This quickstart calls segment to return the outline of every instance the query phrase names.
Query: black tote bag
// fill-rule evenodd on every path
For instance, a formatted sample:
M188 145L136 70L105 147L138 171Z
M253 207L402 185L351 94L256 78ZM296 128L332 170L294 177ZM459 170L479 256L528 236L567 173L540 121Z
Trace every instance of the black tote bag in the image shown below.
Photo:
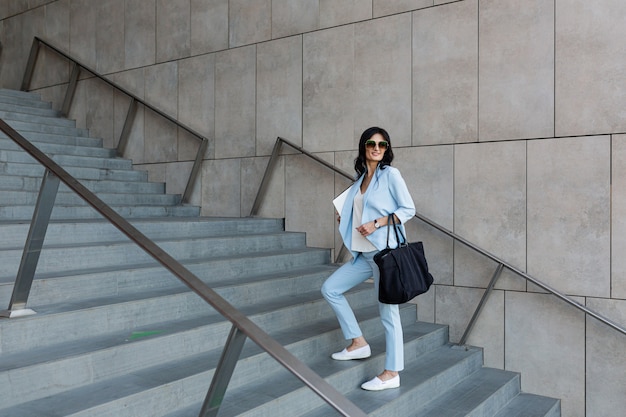
M387 247L374 256L374 261L378 265L380 273L378 301L387 304L402 304L421 294L427 292L434 280L428 269L428 265L425 256L422 242L408 243L404 235L395 222L395 217L392 213L388 218ZM389 228L393 225L398 244L397 248L393 249L389 248Z

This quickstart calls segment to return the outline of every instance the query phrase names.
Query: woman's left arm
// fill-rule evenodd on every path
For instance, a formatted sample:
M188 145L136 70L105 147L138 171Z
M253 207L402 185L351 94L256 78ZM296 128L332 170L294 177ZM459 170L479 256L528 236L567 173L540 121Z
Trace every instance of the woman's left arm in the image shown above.
M412 218L415 214L415 205L404 180L399 170L395 169L390 172L389 185L390 191L392 196L398 205L398 209L394 212L398 220L403 224Z

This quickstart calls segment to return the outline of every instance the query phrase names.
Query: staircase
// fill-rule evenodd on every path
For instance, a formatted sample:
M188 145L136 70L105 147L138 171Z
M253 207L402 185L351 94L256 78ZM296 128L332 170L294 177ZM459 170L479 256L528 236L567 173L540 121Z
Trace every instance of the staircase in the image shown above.
M474 347L459 347L449 343L447 326L416 321L416 306L404 305L400 309L405 332L406 369L401 373L402 388L375 393L360 390L360 384L384 369L384 337L371 284L361 284L348 295L374 352L368 361L333 362L328 355L346 346L335 318L319 291L322 283L335 268L329 261L329 250L306 248L304 234L285 232L281 219L201 218L197 207L179 205L179 196L164 195L164 184L149 183L144 172L133 171L130 161L117 158L97 140L61 117L35 94L0 90L0 116L164 249L182 263L371 416L560 416L560 401L520 392L520 376L516 373L483 367L482 350ZM231 327L223 318L73 194L61 186L27 306L39 313L33 316L0 320L0 417L92 416L197 416ZM219 416L331 416L337 413L258 347L247 340L220 411ZM8 303L44 169L0 133L0 302L3 309Z

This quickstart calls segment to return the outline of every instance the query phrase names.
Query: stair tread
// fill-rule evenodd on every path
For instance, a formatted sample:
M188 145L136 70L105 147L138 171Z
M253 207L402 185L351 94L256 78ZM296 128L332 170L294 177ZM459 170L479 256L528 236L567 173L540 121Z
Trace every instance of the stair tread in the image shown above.
M548 397L525 393L521 393L516 397L493 417L543 417L555 415L560 415L560 400Z
M48 416L62 416L82 410L87 410L109 401L119 400L145 390L157 387L162 384L169 384L199 375L206 384L195 388L204 394L208 390L212 373L223 348L221 346L215 349L189 356L184 359L158 365L125 375L90 384L54 395L47 398L35 400L9 408L0 409L0 416L7 416L19 409L20 417L41 416L43 411ZM310 326L308 332L312 338L321 332L338 332L334 317L321 325ZM245 344L241 357L241 361L254 356L265 355L261 349L248 340ZM284 338L280 340L289 350L290 345L301 342L301 337L288 339ZM377 320L377 311L370 308L370 316L367 320ZM381 336L372 339L378 345L385 344ZM277 373L284 374L286 371L280 365L276 364ZM422 332L416 331L417 338L423 336ZM329 357L324 361L333 361ZM412 331L406 334L411 337ZM326 356L325 352L319 354Z
M216 261L241 260L247 259L252 260L266 257L278 254L287 255L292 255L319 252L327 252L323 249L319 249L303 247L304 248L296 248L267 251L262 251L251 253L225 255L192 259L180 259L179 261L189 269L193 269L193 266L210 264ZM142 262L120 265L111 265L89 268L68 269L56 271L40 273L36 273L34 280L70 276L90 274L105 272L124 271L130 269L136 270L153 268L157 265L156 261L152 262ZM7 276L0 276L0 283L7 283L12 284L16 278L12 275ZM158 267L165 271L164 267Z

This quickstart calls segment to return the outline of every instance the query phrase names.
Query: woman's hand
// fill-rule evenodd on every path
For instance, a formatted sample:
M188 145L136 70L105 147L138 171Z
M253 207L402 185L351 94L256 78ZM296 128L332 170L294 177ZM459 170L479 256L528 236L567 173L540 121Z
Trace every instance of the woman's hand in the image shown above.
M370 221L356 228L357 231L363 236L367 236L373 233L376 229L374 223L374 221Z

